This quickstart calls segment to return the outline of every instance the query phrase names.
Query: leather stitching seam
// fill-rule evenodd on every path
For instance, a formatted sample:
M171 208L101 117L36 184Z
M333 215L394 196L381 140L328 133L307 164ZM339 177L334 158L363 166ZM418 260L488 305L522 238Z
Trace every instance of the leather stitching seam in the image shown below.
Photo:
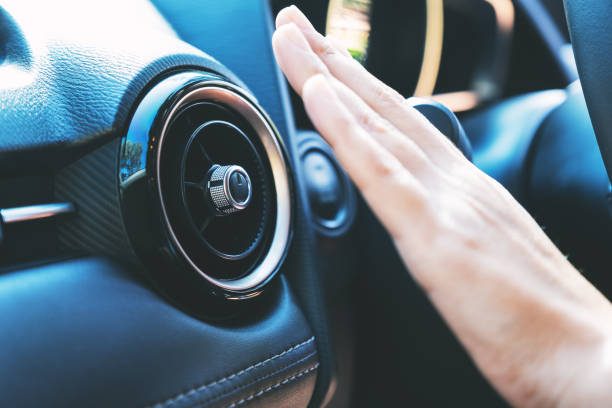
M319 365L318 361L312 366L271 386L265 388L247 397L233 403L227 406L227 408L234 408L261 396L266 393L272 391L297 379L317 369Z
M313 336L308 339L298 344L292 346L279 353L261 361L255 363L237 372L205 384L198 386L169 398L166 400L152 405L155 407L166 407L173 404L186 397L201 392L210 387L221 384L225 382L241 376L250 371L266 364L270 362L302 347L314 341L315 337Z
M234 393L234 392L250 388L253 385L263 380L265 380L278 374L290 368L300 364L306 361L317 354L316 350L310 353L309 353L298 360L292 362L284 365L276 370L257 378L254 380L245 384L239 385L232 388L216 396L212 396L211 398L203 400L198 403L197 407L203 408L210 404L212 404Z

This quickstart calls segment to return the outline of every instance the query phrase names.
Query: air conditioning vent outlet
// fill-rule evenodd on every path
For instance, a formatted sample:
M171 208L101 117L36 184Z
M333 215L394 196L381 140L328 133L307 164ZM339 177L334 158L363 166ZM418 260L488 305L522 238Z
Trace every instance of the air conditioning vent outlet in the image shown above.
M244 89L211 74L188 72L167 77L148 91L135 111L126 136L122 142L119 175L123 211L132 244L152 273L169 290L196 294L201 284L211 289L210 293L229 299L249 298L260 292L263 287L278 271L286 254L291 236L293 197L291 175L281 139L269 118L253 98ZM154 224L159 221L161 229L156 229ZM142 194L151 194L147 200Z
M262 158L265 153L252 127L227 107L214 102L197 102L182 109L167 130L165 145L160 157L162 193L167 214L177 239L196 264L216 278L223 279L237 278L250 272L248 265L257 260L258 253L266 250L266 237L270 237L271 227L274 222L274 189L269 181L272 177L271 171ZM224 216L215 213L208 190L208 180L214 167L230 165L239 165L248 173L252 184L252 197L248 206L242 211Z

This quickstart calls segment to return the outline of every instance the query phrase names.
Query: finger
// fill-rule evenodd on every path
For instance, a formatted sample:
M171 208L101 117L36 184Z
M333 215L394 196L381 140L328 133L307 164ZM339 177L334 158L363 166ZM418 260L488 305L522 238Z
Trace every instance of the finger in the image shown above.
M409 138L402 134L390 123L379 115L350 89L345 85L336 79L332 77L327 80L341 101L351 113L359 125L367 131L372 136L388 151L397 157L404 167L421 179L431 176L435 168L433 164L421 149Z
M355 183L374 212L396 240L401 239L405 232L400 226L410 225L410 221L415 219L427 209L426 191L414 176L407 171L395 157L369 136L357 122L332 89L323 75L317 75L310 78L303 86L303 98L306 110L318 131L323 135L333 148L340 163Z
M446 167L451 159L464 159L458 149L427 120L424 116L408 105L402 96L372 75L360 64L352 58L348 58L323 36L315 30L313 26L297 7L291 6L280 11L275 22L280 29L285 24L293 23L302 31L312 50L322 61L330 73L348 86L379 114L385 118L403 133L414 140L436 164Z
M298 28L293 24L286 24L279 28L273 38L273 45L279 64L285 73L289 81L299 94L310 77L319 74L329 77L340 98L362 126L379 142L390 152L396 155L402 164L415 173L421 175L424 167L431 164L424 153L412 142L374 111L351 90L336 79L332 77L320 60L312 51Z
M327 68L317 56L313 53L301 32L294 24L286 24L277 29L274 34L272 40L274 52L279 65L287 77L288 81L297 93L301 95L303 86L308 79L317 74L331 75Z
M327 39L334 48L339 52L345 56L348 57L352 58L352 57L348 50L341 41L337 38L330 34L329 33L326 37Z

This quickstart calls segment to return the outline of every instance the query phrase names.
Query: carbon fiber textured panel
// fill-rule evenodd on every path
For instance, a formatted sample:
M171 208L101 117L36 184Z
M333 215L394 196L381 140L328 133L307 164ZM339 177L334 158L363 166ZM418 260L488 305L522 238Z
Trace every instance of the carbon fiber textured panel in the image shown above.
M58 201L71 201L77 206L77 216L59 225L58 230L61 245L71 250L83 251L94 254L104 254L133 262L138 262L129 242L124 226L118 195L118 179L117 174L118 162L118 150L120 146L120 139L115 139L58 172L55 181L55 196Z

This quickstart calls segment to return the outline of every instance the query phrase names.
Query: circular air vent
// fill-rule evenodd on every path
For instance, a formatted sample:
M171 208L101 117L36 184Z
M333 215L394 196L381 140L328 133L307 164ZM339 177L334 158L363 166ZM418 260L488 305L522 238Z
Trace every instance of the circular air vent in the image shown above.
M126 156L133 155L133 145L146 137L145 160L139 167L148 177L149 190L153 190L160 212L163 235L168 236L168 252L177 254L184 261L188 271L196 274L230 297L250 296L271 278L278 269L285 255L290 236L291 210L290 177L280 139L269 119L253 99L241 88L212 75L186 73L165 79L148 93L136 111L122 150L122 163L137 160ZM123 164L119 174L122 186L138 173L138 169L127 170ZM153 120L147 113L154 107L158 107ZM148 126L134 125L137 120L149 121ZM151 103L164 94L167 98L157 103ZM128 189L124 189L124 208Z
M198 269L217 279L235 279L249 274L259 258L267 249L276 217L275 198L272 170L264 147L257 133L250 124L229 107L217 102L197 101L182 108L170 123L162 141L159 158L159 186L163 207L172 233L176 242ZM248 198L235 197L242 185Z

